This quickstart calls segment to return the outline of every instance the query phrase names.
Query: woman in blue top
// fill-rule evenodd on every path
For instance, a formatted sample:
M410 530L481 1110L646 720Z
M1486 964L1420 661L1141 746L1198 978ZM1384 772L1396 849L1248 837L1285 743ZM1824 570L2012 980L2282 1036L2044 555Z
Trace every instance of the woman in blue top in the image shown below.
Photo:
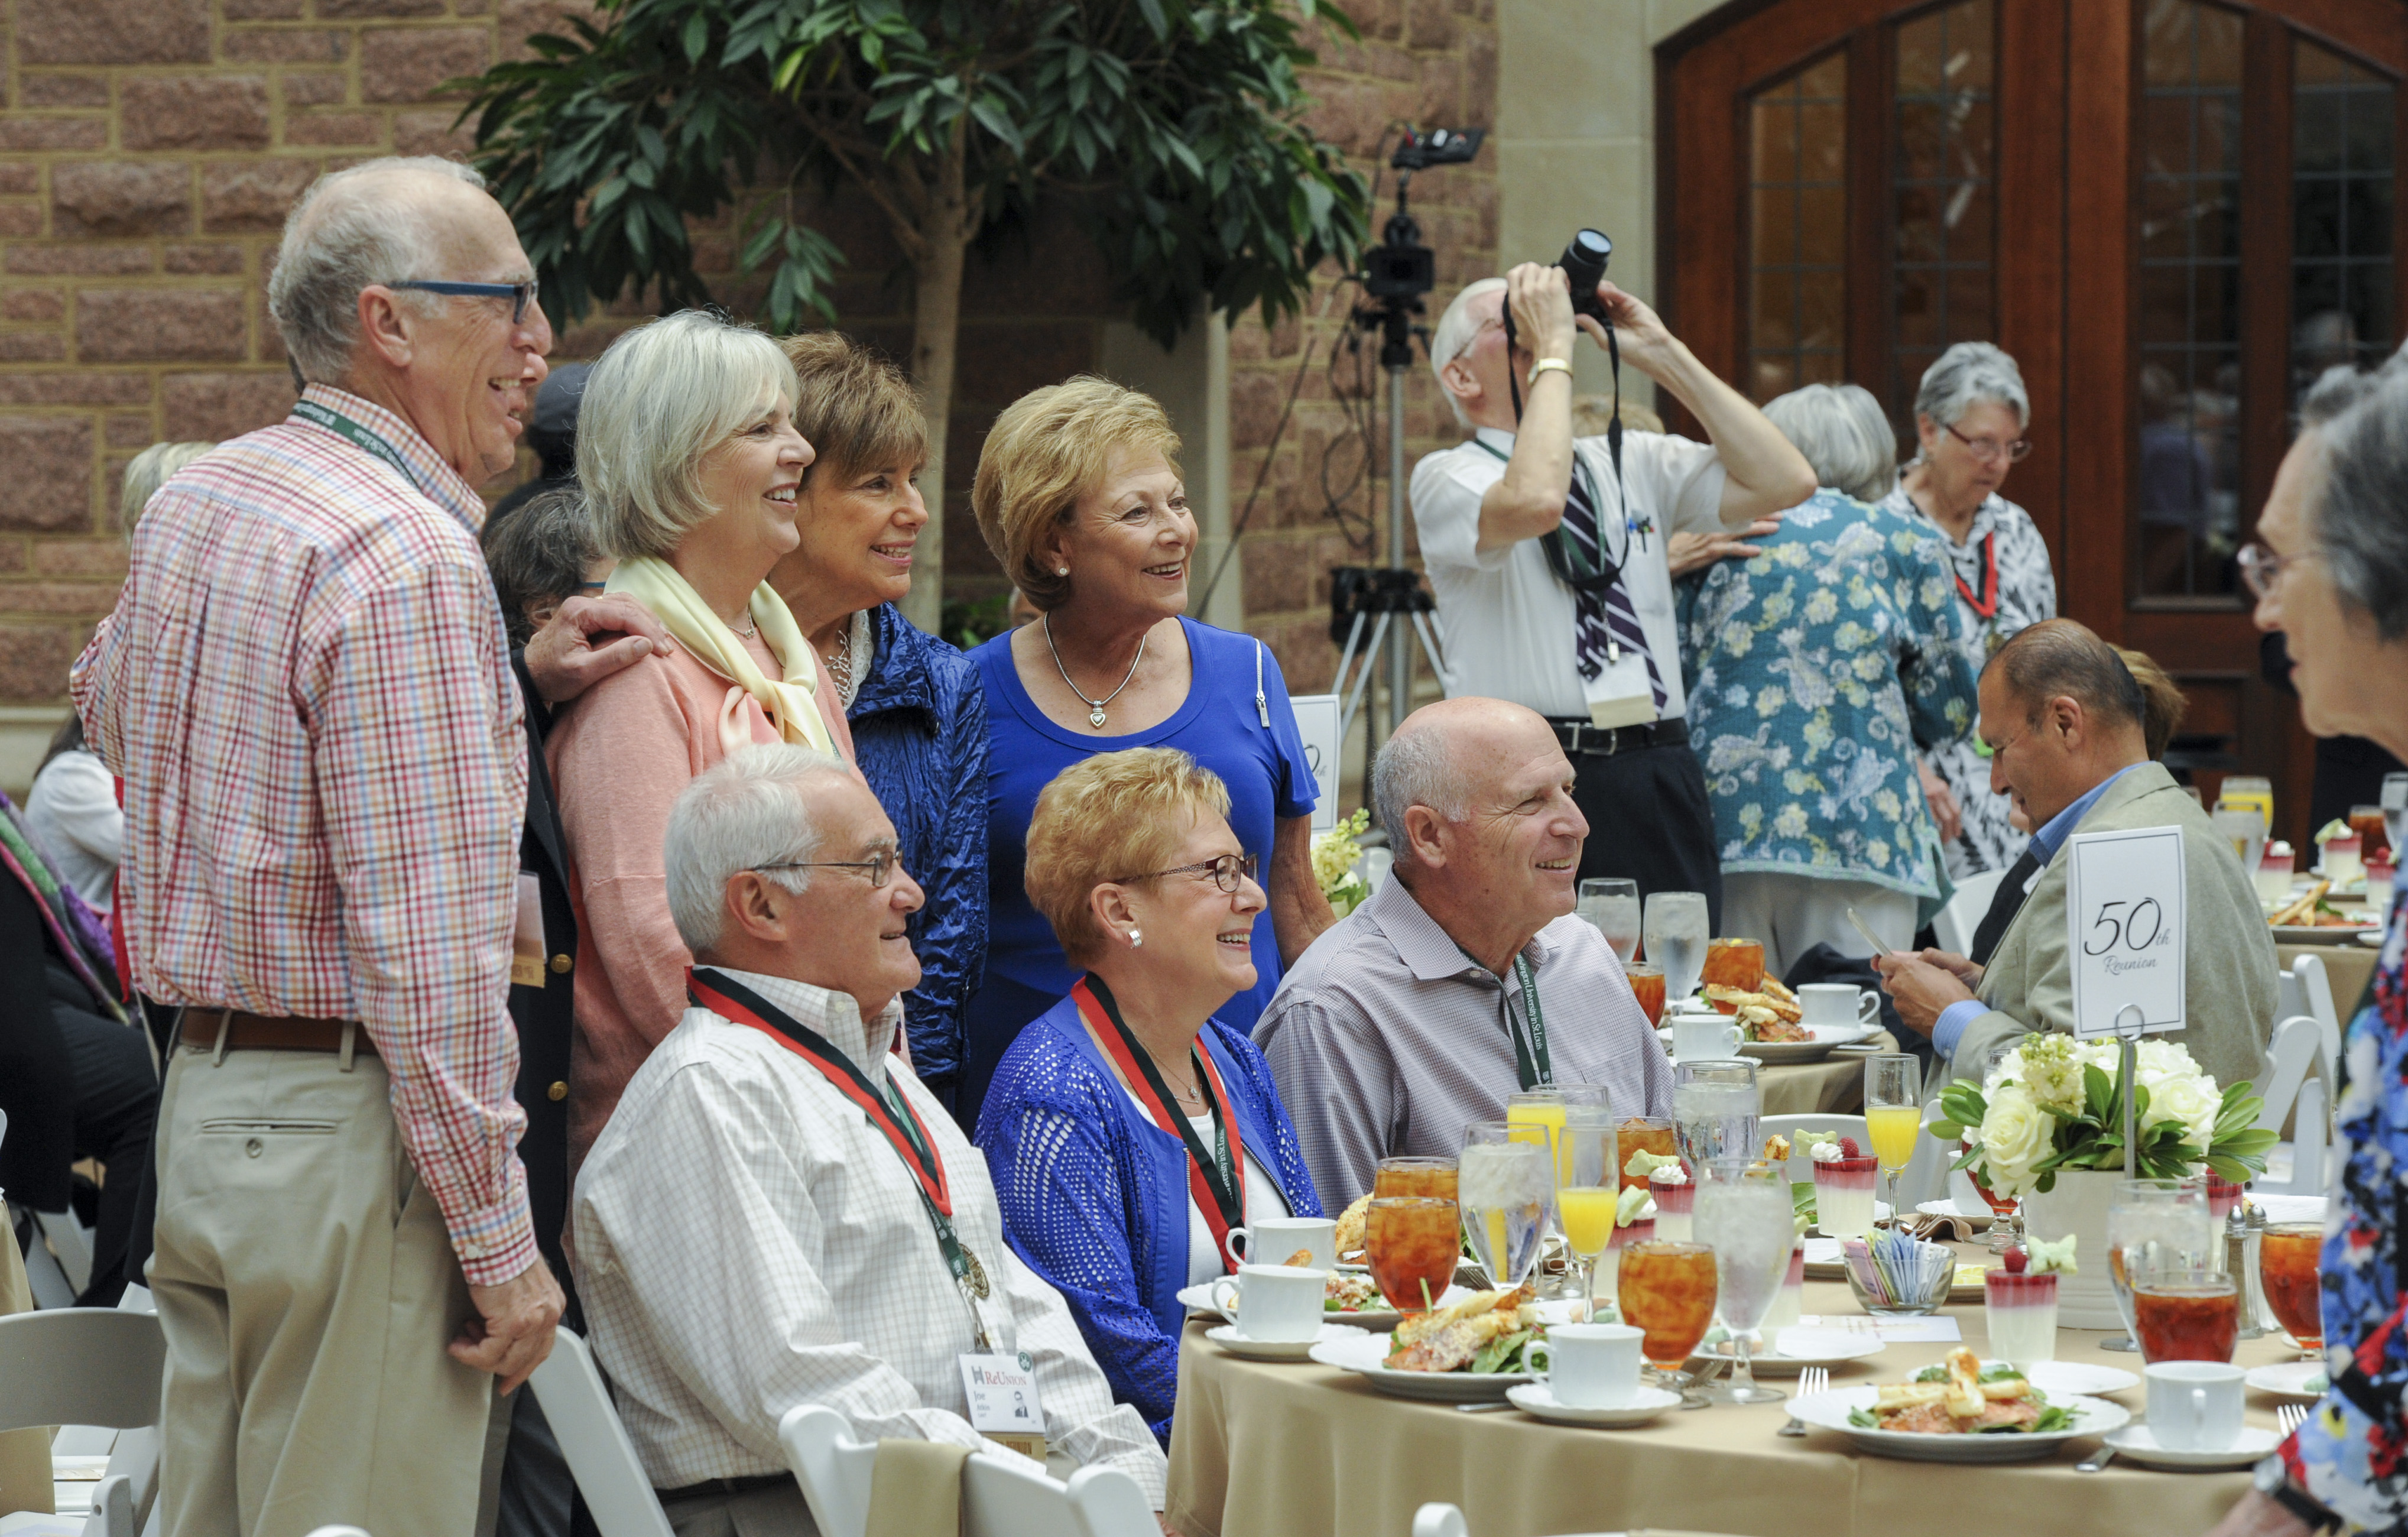
M1099 754L1062 771L1039 796L1027 833L1026 892L1082 974L1064 998L1021 1032L997 1069L978 1127L1010 1243L1031 1269L1063 1294L1118 1399L1135 1405L1168 1444L1184 1312L1179 1289L1226 1273L1229 1229L1276 1216L1322 1214L1289 1120L1258 1048L1215 1011L1257 983L1254 933L1267 898L1227 816L1232 798L1218 779L1183 752L1154 748Z
M1256 980L1220 1013L1226 1024L1247 1032L1292 960L1335 919L1311 873L1309 821L1317 791L1276 661L1259 642L1183 618L1197 532L1176 463L1180 439L1153 398L1095 378L1033 391L1003 411L984 442L972 501L984 540L1041 617L973 651L988 705L989 936L984 981L968 1007L957 1114L972 1128L996 1065L1021 1028L1066 995L1077 975L1024 889L1024 841L1037 794L1063 769L1097 753L1158 745L1185 751L1227 786L1230 826L1264 871L1268 903L1254 930Z

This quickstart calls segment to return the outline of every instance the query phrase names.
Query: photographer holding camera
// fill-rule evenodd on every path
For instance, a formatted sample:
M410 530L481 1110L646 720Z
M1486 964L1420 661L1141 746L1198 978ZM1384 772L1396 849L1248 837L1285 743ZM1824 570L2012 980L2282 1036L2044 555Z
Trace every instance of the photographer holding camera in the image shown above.
M1443 313L1428 348L1434 373L1472 438L1420 460L1410 486L1420 545L1441 614L1455 695L1489 696L1526 704L1549 719L1576 773L1575 799L1590 826L1578 874L1633 876L1642 891L1703 891L1719 933L1721 884L1713 818L1699 765L1688 743L1671 585L1673 558L1685 567L1749 551L1737 541L1753 524L1813 496L1816 481L1809 463L1751 403L1710 372L1647 307L1601 277L1606 241L1584 230L1566 256L1595 292L1577 312L1566 266L1526 264L1467 286ZM1712 444L1655 433L1574 438L1571 353L1579 332L1608 348L1610 324L1622 355L1701 422Z

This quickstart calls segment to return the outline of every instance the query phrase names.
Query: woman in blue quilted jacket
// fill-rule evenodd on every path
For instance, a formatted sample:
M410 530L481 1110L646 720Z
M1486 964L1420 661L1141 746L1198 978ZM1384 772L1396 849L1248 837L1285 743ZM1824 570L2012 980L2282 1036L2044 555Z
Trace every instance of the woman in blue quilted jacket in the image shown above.
M987 781L989 750L985 698L975 667L958 649L914 627L895 606L909 593L915 542L928 517L916 482L926 455L924 415L912 386L894 365L836 331L792 336L781 343L799 377L795 423L818 452L800 487L796 521L801 541L772 571L771 580L840 694L862 773L897 829L900 862L923 886L927 901L908 924L924 978L904 998L913 1068L925 1085L953 1106L963 1052L965 1003L984 972L988 931L987 818L983 796L962 793Z
M1060 772L1038 797L1026 839L1026 891L1081 975L1070 994L1023 1029L998 1063L978 1125L1010 1243L1027 1265L1062 1294L1119 1400L1135 1405L1168 1444L1184 1312L1178 1290L1234 1271L1226 1240L1230 1229L1269 1217L1323 1214L1263 1056L1243 1032L1212 1015L1255 982L1255 919L1267 901L1254 863L1228 824L1229 793L1219 778L1177 749L1139 748L1096 754Z

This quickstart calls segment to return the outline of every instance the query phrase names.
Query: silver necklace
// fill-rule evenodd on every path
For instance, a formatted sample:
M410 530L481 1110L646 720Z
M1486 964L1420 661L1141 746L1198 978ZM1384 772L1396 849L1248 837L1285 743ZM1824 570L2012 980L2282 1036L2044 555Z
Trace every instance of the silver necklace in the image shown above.
M1058 654L1051 636L1049 612L1041 620L1049 651L1066 685L1091 709L1088 717L1092 726L1099 730L1107 724L1106 706L1127 687L1141 662L1149 637L1142 637L1130 668L1122 684L1099 700L1088 698L1071 679Z

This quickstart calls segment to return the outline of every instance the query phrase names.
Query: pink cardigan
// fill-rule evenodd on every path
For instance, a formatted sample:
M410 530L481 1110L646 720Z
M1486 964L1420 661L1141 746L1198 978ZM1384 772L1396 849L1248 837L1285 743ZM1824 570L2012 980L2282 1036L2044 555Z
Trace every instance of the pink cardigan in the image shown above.
M724 758L717 725L730 684L681 650L646 659L601 682L564 708L549 734L546 754L566 842L580 944L575 967L569 1114L571 1167L580 1162L641 1061L678 1023L685 1009L684 971L693 963L666 908L663 839L671 809L685 783ZM832 688L823 687L816 696L832 738L848 762L853 758L853 740ZM755 743L780 740L758 704L747 698L742 705ZM780 665L756 638L747 647L772 676Z

